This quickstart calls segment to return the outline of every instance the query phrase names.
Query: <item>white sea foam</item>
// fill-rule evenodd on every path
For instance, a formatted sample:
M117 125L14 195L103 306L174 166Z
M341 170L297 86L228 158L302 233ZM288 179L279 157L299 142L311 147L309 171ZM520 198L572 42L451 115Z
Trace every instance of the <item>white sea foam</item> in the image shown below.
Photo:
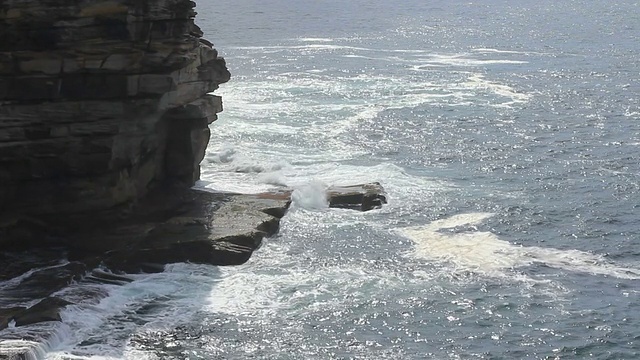
M509 98L511 101L504 103L497 104L497 106L507 106L516 103L527 103L532 97L531 95L518 91L512 87L507 85L485 79L484 75L478 74L473 74L468 78L466 82L462 84L462 88L465 89L486 90L503 97Z
M476 48L471 50L474 52L483 53L490 53L507 54L530 55L540 55L551 56L555 54L545 52L529 51L521 51L507 50L503 50L491 48Z
M341 57L347 58L351 58L368 60L381 61L393 62L397 63L398 62L397 58L387 57L379 57L360 55L350 54L346 54Z
M202 169L201 181L196 186L213 191L220 191L250 193L257 193L270 191L284 186L303 189L316 181L331 186L342 186L373 182L380 182L391 193L389 205L384 207L383 211L392 210L395 203L421 196L429 197L435 192L455 188L447 182L423 176L414 176L406 173L402 167L389 163L354 165L346 164L335 161L336 153L303 153L297 154L276 152L268 154L273 159L279 159L280 166L276 163L266 171L260 173L248 172L236 172L232 170L235 166L233 162L216 167L210 164ZM267 154L261 154L262 160L255 160L270 164ZM343 150L345 158L351 154L347 150Z
M527 61L519 60L495 59L478 59L467 57L467 54L453 54L449 55L445 54L437 54L423 60L428 64L438 64L450 66L473 67L497 64L527 64Z
M281 186L285 187L288 186L288 182L287 178L283 173L279 171L274 171L276 172L271 172L263 174L262 173L258 179L258 182L270 185Z
M274 189L274 187L287 186L287 175L291 170L292 166L277 153L273 154L273 149L261 152L257 149L248 149L252 152L240 150L235 146L225 144L219 147L209 147L204 161L207 166L203 166L201 173L201 181L195 185L205 190L246 193L257 193L264 192Z
M427 50L417 49L395 49L391 48L387 49L381 49L335 44L325 44L340 39L307 38L306 40L298 39L302 42L307 42L310 44L298 45L282 45L260 46L248 46L230 47L230 49L257 51L272 51L295 50L329 50L333 51L338 50L344 50L368 52L381 53L393 53L416 54L426 54L431 53Z
M295 74L283 73L266 82L252 82L237 84L221 92L227 102L237 104L235 108L227 107L222 117L233 119L233 121L220 121L216 124L221 135L239 138L241 133L250 136L270 136L283 135L295 138L311 136L315 139L323 138L327 148L334 150L340 146L356 155L363 150L341 140L336 136L350 132L360 123L373 119L386 110L418 107L430 104L455 105L468 105L475 99L489 94L504 97L507 101L489 99L491 106L507 107L517 103L524 103L530 100L531 96L508 85L488 80L482 74L472 73L464 81L452 82L430 81L426 79L419 81L407 81L401 77L377 76L366 74L343 76L316 76L303 71ZM302 96L294 95L300 88L309 94ZM321 94L322 101L314 94ZM264 93L265 87L270 91Z
M229 163L234 160L234 155L236 154L236 150L231 144L225 143L216 151L209 151L209 155L207 159L209 161L220 164Z
M311 44L299 45L286 45L264 46L253 46L231 47L231 49L243 50L260 51L272 51L295 50L312 50L327 51L344 50L367 51L379 51L374 49L368 48L343 45L324 44L318 43L309 43Z
M308 37L306 38L298 38L297 40L301 42L330 42L334 41L333 39L329 38L314 38Z
M528 52L515 51L509 50L502 50L490 48L476 48L471 51L483 53L497 53L516 54L528 54Z
M402 193L413 191L408 188L395 187L394 181L411 181L394 169L365 166L348 166L339 163L368 154L366 147L358 142L350 141L349 134L385 115L388 110L422 107L428 105L467 106L481 101L489 106L508 106L529 101L531 97L512 86L488 79L481 74L463 69L454 70L453 77L408 74L366 73L311 74L302 66L293 65L289 70L264 76L244 77L222 87L219 92L225 100L225 110L220 116L206 160L210 166L203 166L202 177L210 189L251 193L267 191L280 186L300 187L314 178L330 185L347 182L351 183L380 181L388 188ZM472 54L465 53L448 55L421 50L394 49L384 54L364 52L366 48L344 47L343 56L378 56L406 54L403 58L408 62L440 64L450 67L462 63L477 67L487 63L487 59L476 60ZM296 50L309 49L309 45L335 50L334 44L316 43L295 45ZM232 149L216 149L220 140L233 143ZM271 166L281 160L292 165L281 169Z
M491 232L479 231L473 227L493 215L488 213L468 213L454 216L433 222L425 226L400 229L400 233L415 242L415 257L433 261L441 261L452 264L458 269L469 271L488 276L497 277L509 277L514 275L512 270L538 264L574 272L582 272L597 275L602 275L625 279L640 279L640 269L619 266L609 262L602 256L578 250L564 250L531 246L522 246L513 244L501 239ZM454 230L461 227L472 228L459 232Z
M640 118L640 111L632 111L628 109L627 109L624 114L624 116L634 118Z
M262 157L253 156L245 151L239 150L236 146L229 144L224 144L217 148L208 148L205 162L215 167L215 171L220 172L251 173L260 173L277 171L290 166L287 162L281 159L269 163L266 158Z
M129 275L135 281L121 285L94 285L82 283L74 284L57 295L65 298L66 294L93 287L100 287L106 296L93 302L83 302L69 306L61 312L62 323L57 330L58 340L51 344L46 359L149 359L155 358L127 347L127 340L137 332L152 331L170 328L192 321L194 308L198 308L199 302L215 283L217 272L213 267L188 264L175 264L167 266L164 273L141 275ZM149 312L138 310L151 305Z
M391 288L404 286L401 280L393 275L368 268L342 264L329 264L313 269L307 264L289 256L285 256L288 250L275 244L270 244L258 261L260 265L247 265L236 268L225 268L220 280L210 294L205 308L208 312L248 316L258 316L266 322L274 316L280 316L284 313L287 317L346 306L346 298L351 297L362 296L362 288L364 284L374 284L380 288L387 290Z

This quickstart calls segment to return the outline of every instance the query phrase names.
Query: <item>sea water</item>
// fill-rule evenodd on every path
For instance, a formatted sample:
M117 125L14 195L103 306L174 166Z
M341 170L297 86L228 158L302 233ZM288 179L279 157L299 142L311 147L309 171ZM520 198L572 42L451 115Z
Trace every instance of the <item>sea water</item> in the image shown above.
M216 92L223 97L225 110L212 126L212 138L202 169L201 188L252 193L285 187L294 188L294 203L277 236L267 240L247 264L231 268L176 263L157 275L131 275L134 281L121 285L74 284L58 296L72 298L94 286L100 298L66 308L52 338L34 348L34 358L63 359L634 359L640 356L640 74L640 3L632 0L612 1L561 0L513 1L322 0L318 1L238 0L231 2L198 2L198 23L226 59L233 77ZM321 194L327 186L363 183L379 181L388 192L389 204L367 213L328 208ZM27 330L10 327L0 335Z

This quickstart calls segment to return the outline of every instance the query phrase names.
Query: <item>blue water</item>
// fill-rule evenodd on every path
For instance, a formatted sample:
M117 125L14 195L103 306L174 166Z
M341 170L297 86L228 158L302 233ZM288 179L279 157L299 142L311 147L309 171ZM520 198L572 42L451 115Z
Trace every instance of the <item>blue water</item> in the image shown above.
M296 200L277 237L268 240L246 265L224 268L177 263L158 275L138 275L132 284L101 288L109 295L95 305L71 307L62 315L66 323L44 357L52 359L101 358L160 359L631 359L640 358L640 155L640 3L633 1L397 1L329 0L315 1L241 1L198 3L198 23L227 60L233 79L216 92L223 96L225 110L212 126L212 137L199 186L222 190L257 192L285 186L296 188ZM318 196L326 186L378 181L386 188L390 203L381 209L366 213L326 208Z

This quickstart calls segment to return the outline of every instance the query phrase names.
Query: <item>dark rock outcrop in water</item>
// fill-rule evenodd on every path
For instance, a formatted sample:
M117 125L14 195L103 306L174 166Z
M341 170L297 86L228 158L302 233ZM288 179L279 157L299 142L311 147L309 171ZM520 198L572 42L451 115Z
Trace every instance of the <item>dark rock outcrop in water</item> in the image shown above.
M256 249L260 247L264 238L275 235L279 231L280 220L286 213L291 203L291 191L251 194L214 193L201 190L189 189L166 192L164 196L151 196L144 200L128 218L115 226L102 227L90 233L92 242L73 241L75 247L71 249L72 260L87 262L86 258L96 257L112 270L130 272L162 270L165 264L181 262L187 262L220 265L237 265L245 263ZM375 208L386 202L384 191L378 183L361 185L329 188L327 192L327 201L330 207L355 209L365 211ZM75 236L86 238L87 234L81 234Z
M220 97L207 94L229 79L230 75L223 60L194 23L194 2L187 0L131 0L89 1L3 0L0 4L0 229L0 240L42 238L51 230L52 223L62 230L77 226L84 217L127 207L160 185L191 186L199 177L199 165L204 155L210 133L208 126L222 109Z
M328 192L329 206L335 208L342 208L362 211L366 211L381 207L381 206L387 202L384 190L379 183L372 183L361 185L336 187L330 188Z

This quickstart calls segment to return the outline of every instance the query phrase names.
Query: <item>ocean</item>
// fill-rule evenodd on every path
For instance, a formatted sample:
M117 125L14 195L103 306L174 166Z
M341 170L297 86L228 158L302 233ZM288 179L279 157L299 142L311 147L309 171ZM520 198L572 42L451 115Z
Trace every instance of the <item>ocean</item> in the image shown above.
M57 336L41 343L34 357L52 359L639 359L640 349L640 3L634 0L600 1L574 0L389 1L371 0L266 1L238 0L231 2L199 2L197 22L226 60L233 78L215 93L223 97L224 110L212 127L212 135L198 186L216 190L254 193L287 187L295 188L294 201L277 237L267 239L246 265L231 267L182 264L168 265L163 273L130 275L134 281L121 285L73 283L61 296L94 292L104 294L96 301L68 307L61 315L65 323L52 325ZM321 195L327 186L365 183L379 181L387 191L389 204L367 213L327 208ZM2 332L33 330L10 327Z

